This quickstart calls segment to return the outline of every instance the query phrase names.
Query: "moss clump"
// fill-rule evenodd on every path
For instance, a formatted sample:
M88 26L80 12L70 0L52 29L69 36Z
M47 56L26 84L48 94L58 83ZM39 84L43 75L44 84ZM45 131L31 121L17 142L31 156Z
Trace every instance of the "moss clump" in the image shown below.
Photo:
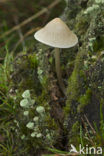
M71 131L71 138L69 140L69 147L71 143L72 144L77 146L79 143L80 145L80 137L79 133L80 129L80 124L77 120L73 125ZM76 134L77 134L77 135L76 136ZM76 143L77 143L77 144L76 145Z
M80 48L78 49L78 53L74 62L75 65L72 73L70 77L68 82L67 95L67 99L65 109L65 115L69 117L69 118L73 120L73 124L78 118L79 114L83 111L84 107L88 105L92 106L92 102L94 106L95 104L95 98L93 97L96 97L97 101L98 104L99 102L98 94L99 96L102 95L98 92L99 86L102 86L102 84L100 85L101 80L103 77L103 67L99 58L97 58L99 51L104 49L103 43L104 41L104 31L103 27L104 23L103 17L104 11L103 6L101 6L100 10L98 9L92 13L85 14L85 9L86 9L96 3L94 2L96 1L86 1L85 5L86 7L82 10L79 9L80 13L77 14L75 18L68 21L71 26L74 26L74 29L79 39L79 44ZM83 0L80 0L79 3L82 3ZM90 114L91 113L89 108L89 112L86 113ZM90 50L91 55L88 55L88 54ZM70 12L68 12L69 18L70 16ZM74 2L74 4L77 3L78 2ZM99 76L99 80L98 82L98 78ZM71 2L70 0L69 5ZM88 64L87 65L87 66L84 65ZM71 59L70 62L72 61Z
M32 55L28 55L28 60L31 68L33 68L33 69L38 67L39 63L39 61L35 53Z
M96 52L100 50L103 50L104 48L104 36L98 36L100 37L96 37L98 38L94 41L93 46L94 51Z
M78 105L77 110L79 113L83 111L84 107L89 104L91 100L92 92L90 88L87 89L85 94L80 96L79 100L78 100L80 104Z
M37 72L38 68L37 70L39 64L38 57L37 57L35 52L33 53L31 53L20 55L17 56L13 63L13 68L14 72L12 73L11 74L11 78L14 84L14 87L20 90L20 92L22 92L27 89L29 88L30 89L35 89L33 90L37 93L39 93L40 90L41 92L42 87L39 81Z
M72 113L72 104L76 102L74 101L77 101L78 98L81 91L81 86L83 85L83 81L82 83L84 77L83 76L82 72L83 64L83 59L86 54L84 51L80 51L77 55L75 62L75 66L71 76L69 79L68 83L68 87L67 91L68 97L65 108L65 114L69 113L71 111Z
M78 17L77 20L75 27L75 30L78 31L78 35L81 36L85 34L86 32L87 27L88 29L89 24L87 18L85 18L85 17L82 13L82 18Z
M72 131L71 132L75 134L75 133L79 131L79 126L80 128L79 123L77 120L73 125L72 127Z

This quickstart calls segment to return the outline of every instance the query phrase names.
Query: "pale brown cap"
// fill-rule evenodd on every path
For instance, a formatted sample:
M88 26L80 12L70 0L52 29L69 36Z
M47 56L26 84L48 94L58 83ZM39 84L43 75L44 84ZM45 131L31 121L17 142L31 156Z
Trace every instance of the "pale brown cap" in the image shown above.
M34 36L36 40L37 40L45 44L53 47L62 48L69 48L74 46L78 43L78 39L77 37L68 27L60 18L56 18L54 19L48 23L48 24L38 31L36 32Z

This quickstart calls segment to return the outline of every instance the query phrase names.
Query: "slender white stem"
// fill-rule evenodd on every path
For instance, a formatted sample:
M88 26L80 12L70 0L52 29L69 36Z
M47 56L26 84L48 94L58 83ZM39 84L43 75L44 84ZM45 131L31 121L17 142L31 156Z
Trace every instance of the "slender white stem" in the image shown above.
M65 96L66 94L65 87L63 82L62 79L61 69L60 64L60 49L59 48L55 48L55 60L56 72L58 80L58 81L60 88L64 94Z

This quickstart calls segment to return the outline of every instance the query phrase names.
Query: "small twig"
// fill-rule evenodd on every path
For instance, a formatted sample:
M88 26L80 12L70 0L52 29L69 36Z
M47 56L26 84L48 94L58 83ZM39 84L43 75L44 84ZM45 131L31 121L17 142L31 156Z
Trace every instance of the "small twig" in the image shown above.
M5 3L9 0L0 0L0 3Z
M15 46L15 49L14 47L13 52L16 50L19 45L27 36L31 35L31 34L39 29L39 27L35 28L34 28L30 30L19 40Z
M84 113L84 116L88 124L92 130L92 131L95 136L96 132L90 123L86 115Z
M43 19L43 24L42 25L44 26L48 19L50 15L50 11L48 11L46 15L44 21Z
M82 121L85 129L88 135L89 139L89 141L90 141L92 145L94 145L93 141L90 136L85 122L83 118L81 118Z
M2 42L0 44L0 48L4 47L4 45L9 43L15 36L15 34L13 34L7 38Z
M13 28L6 32L2 35L1 34L0 38L2 38L6 36L19 29L21 28L19 27L22 27L27 24L33 20L37 18L43 14L49 11L49 9L51 9L57 5L57 4L61 2L61 0L55 0L55 1L48 6L48 7L43 9L34 15L25 20L21 23L20 24L13 27Z
M20 39L21 41L22 39L21 43L22 42L23 49L25 49L25 43L23 39L23 36L21 28L20 27L17 31L19 35ZM17 26L19 23L18 17L15 15L14 17L14 21Z
M65 155L68 156L78 156L80 154L74 153L73 153L69 155Z
M0 61L4 60L4 58L0 58Z
M0 27L3 27L5 25L2 23L1 22Z

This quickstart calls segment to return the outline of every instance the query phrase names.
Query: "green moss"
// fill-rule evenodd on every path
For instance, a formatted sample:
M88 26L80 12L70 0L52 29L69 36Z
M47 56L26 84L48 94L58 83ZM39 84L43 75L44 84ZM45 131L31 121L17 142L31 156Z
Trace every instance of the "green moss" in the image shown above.
M76 121L73 125L71 130L73 134L74 133L76 133L80 130L79 129L80 126L78 121Z
M86 20L85 16L82 15L82 17L79 17L77 19L76 25L75 26L75 30L79 33L77 34L82 35L86 33L86 29L87 29L89 24L87 18ZM80 20L78 19L80 18Z
M37 101L39 105L44 105L45 107L45 103L47 105L49 98L48 94L47 94L46 90L42 90L41 94L42 95L38 96Z
M93 46L93 48L95 52L100 51L98 50L103 50L104 48L104 36L100 36L94 41Z
M82 72L83 66L83 59L86 53L84 51L80 51L77 55L75 62L75 66L71 76L69 79L68 84L67 95L68 93L68 98L66 103L65 112L66 116L72 109L72 106L71 108L73 101L77 101L78 98L81 90L81 86L84 84L80 81L82 80L83 82L83 76Z
M80 104L78 105L77 110L79 112L81 112L84 108L85 106L89 104L91 100L92 92L90 88L87 89L85 94L80 96L79 100L78 100Z
M28 58L29 63L31 68L36 68L38 66L39 62L37 57L35 53L33 55L29 55Z
M73 125L71 131L71 138L69 140L69 147L71 143L72 144L76 146L76 148L78 144L79 146L80 142L80 134L79 136L80 132L79 134L80 129L80 125L78 121L76 121Z

